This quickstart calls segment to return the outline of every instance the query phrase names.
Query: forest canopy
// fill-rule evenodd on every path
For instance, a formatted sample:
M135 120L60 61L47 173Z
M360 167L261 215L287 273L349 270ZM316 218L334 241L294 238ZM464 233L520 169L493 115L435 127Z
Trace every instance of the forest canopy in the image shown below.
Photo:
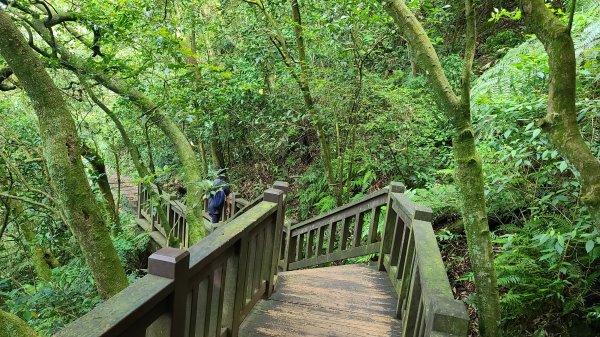
M600 3L596 0L412 0L363 1L267 0L1 0L0 5L0 317L0 336L50 336L146 274L148 256L157 249L156 238L139 226L138 188L147 190L149 203L180 201L189 229L189 244L199 244L214 228L205 225L205 200L215 197L217 176L225 179L237 197L252 201L277 180L290 182L286 221L297 223L359 199L395 181L404 184L407 197L433 209L433 226L454 296L468 305L470 336L598 336L600 325ZM164 245L184 248L188 239L180 240L168 224L169 214L155 206ZM365 256L340 263L367 263L375 257Z

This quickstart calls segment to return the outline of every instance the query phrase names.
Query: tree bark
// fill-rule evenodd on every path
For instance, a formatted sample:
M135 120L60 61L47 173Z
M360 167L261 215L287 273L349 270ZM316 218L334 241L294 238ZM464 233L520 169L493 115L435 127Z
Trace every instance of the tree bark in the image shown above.
M0 309L0 337L40 337L27 323L15 315L4 311Z
M539 126L547 135L549 140L562 156L572 164L580 174L581 194L581 202L589 208L596 228L600 231L600 163L582 137L577 121L576 96L576 65L575 50L569 26L562 23L545 5L544 0L521 0L521 7L524 20L527 26L543 44L548 55L549 73L550 78L547 113L539 122Z
M465 53L465 62L462 79L461 98L455 94L448 81L434 48L425 31L415 16L402 0L385 0L386 8L393 18L409 43L420 68L426 73L429 82L437 96L440 108L444 110L451 124L453 131L453 151L456 164L456 178L461 196L461 211L465 227L470 258L475 276L478 298L478 309L480 313L479 328L482 337L500 337L500 308L493 253L488 221L484 189L484 183L481 159L477 152L475 141L475 133L471 122L470 101L470 78L475 49L475 19L471 0L466 0L467 35Z
M221 169L225 168L225 161L221 144L219 140L219 133L217 125L213 124L211 131L211 138L210 143L213 166L213 169Z
M85 79L79 75L79 79L91 100L99 107L100 107L115 125L120 134L124 144L130 155L134 166L140 178L142 178L150 175L150 173L143 161L137 145L132 141L120 120L113 111L106 106L94 93Z
M141 157L138 146L132 141L120 120L111 109L108 108L93 92L85 79L81 75L79 78L88 95L92 101L102 109L113 122L117 128L126 147L129 153L135 168L140 178L148 177L151 173L150 170L144 163ZM162 207L157 207L157 211L160 221L165 233L170 233L171 229L165 209ZM116 152L115 155L117 166L117 174L119 180L120 178L120 169L118 163L118 155ZM176 240L172 237L169 246L178 247ZM154 191L151 187L147 185L148 191ZM118 215L119 202L117 202L116 206ZM120 201L120 191L117 195ZM119 183L119 192L120 190L120 181Z
M120 223L118 211L108 178L105 165L104 160L96 150L91 148L84 144L82 144L83 157L90 163L96 174L97 178L96 182L104 199L112 222L120 227Z
M51 278L51 269L45 257L45 251L42 246L36 242L34 226L27 218L20 225L21 230L23 233L24 238L29 250L31 258L31 262L34 267L35 273L38 279L45 281L49 281Z
M9 16L5 12L0 12L0 53L12 69L30 98L36 111L44 153L53 187L56 191L60 203L65 211L70 227L82 250L84 257L94 276L99 292L104 298L108 298L126 287L128 283L126 275L110 238L109 233L86 177L81 157L81 151L75 124L60 91L55 85L37 56L27 43Z

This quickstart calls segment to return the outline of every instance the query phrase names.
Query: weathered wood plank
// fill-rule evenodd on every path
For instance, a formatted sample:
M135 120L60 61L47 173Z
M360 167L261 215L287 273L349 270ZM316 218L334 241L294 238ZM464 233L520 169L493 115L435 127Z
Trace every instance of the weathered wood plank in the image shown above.
M143 320L149 324L153 322L158 316L148 314L161 306L166 312L167 308L166 298L172 293L173 289L174 280L152 275L147 275L124 290L99 305L92 311L70 324L53 336L58 337L104 336L119 336L133 323L139 320Z
M372 336L401 337L401 322L393 317L395 313L395 291L387 279L387 275L367 266L361 265L348 265L280 273L276 291L270 300L264 300L258 303L242 325L239 336L244 337L265 337L284 336L288 337L305 336L354 336L359 337Z
M372 244L357 247L342 251L336 251L332 253L314 257L309 259L303 259L296 262L290 263L289 270L300 269L325 263L330 262L338 261L344 259L372 254L379 252L379 243L374 243Z

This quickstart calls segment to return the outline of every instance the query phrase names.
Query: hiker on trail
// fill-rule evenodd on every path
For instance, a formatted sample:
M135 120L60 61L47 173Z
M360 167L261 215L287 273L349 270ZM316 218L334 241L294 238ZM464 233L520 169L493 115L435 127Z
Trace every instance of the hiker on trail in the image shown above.
M225 200L230 193L230 189L229 185L225 182L226 177L223 171L221 171L213 182L213 186L210 190L210 194L208 198L208 212L212 223L218 223L221 217L221 213L223 210L223 205L225 204Z

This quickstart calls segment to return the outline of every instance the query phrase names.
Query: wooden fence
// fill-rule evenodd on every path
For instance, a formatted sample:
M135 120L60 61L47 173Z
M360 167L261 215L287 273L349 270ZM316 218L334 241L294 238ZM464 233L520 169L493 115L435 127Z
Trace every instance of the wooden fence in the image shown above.
M403 336L467 336L469 318L464 303L454 299L443 262L431 224L432 210L414 203L402 193L404 189L402 185L394 183L390 187L384 233L380 248L378 264L380 270L386 270L398 296L397 316L403 320Z
M168 247L160 250L149 258L148 274L57 333L55 337L121 337L144 337L167 336L173 337L194 336L237 336L240 324L258 300L271 294L277 267L285 209L284 190L268 189L260 202L242 215L218 228L199 243L184 251Z
M299 269L365 255L379 253L381 230L378 226L380 218L388 197L388 189L385 188L359 200L335 209L330 212L312 219L293 225L289 225L286 229L286 239L287 251L283 257L284 269L289 270Z
M162 236L154 239L163 247L168 245L169 238L173 237L179 242L182 247L189 247L189 228L188 228L185 215L186 211L186 205L174 197L160 192L156 185L150 184L138 184L138 202L137 213L138 223L145 231L158 233ZM255 206L262 199L262 195L252 202L240 197L239 193L231 193L227 199L221 210L221 216L220 223L226 222L249 209L249 205ZM204 199L204 219L210 223L210 217L207 211L208 207L208 200ZM167 226L164 226L158 208L164 210ZM214 230L214 226L208 226L208 232Z

